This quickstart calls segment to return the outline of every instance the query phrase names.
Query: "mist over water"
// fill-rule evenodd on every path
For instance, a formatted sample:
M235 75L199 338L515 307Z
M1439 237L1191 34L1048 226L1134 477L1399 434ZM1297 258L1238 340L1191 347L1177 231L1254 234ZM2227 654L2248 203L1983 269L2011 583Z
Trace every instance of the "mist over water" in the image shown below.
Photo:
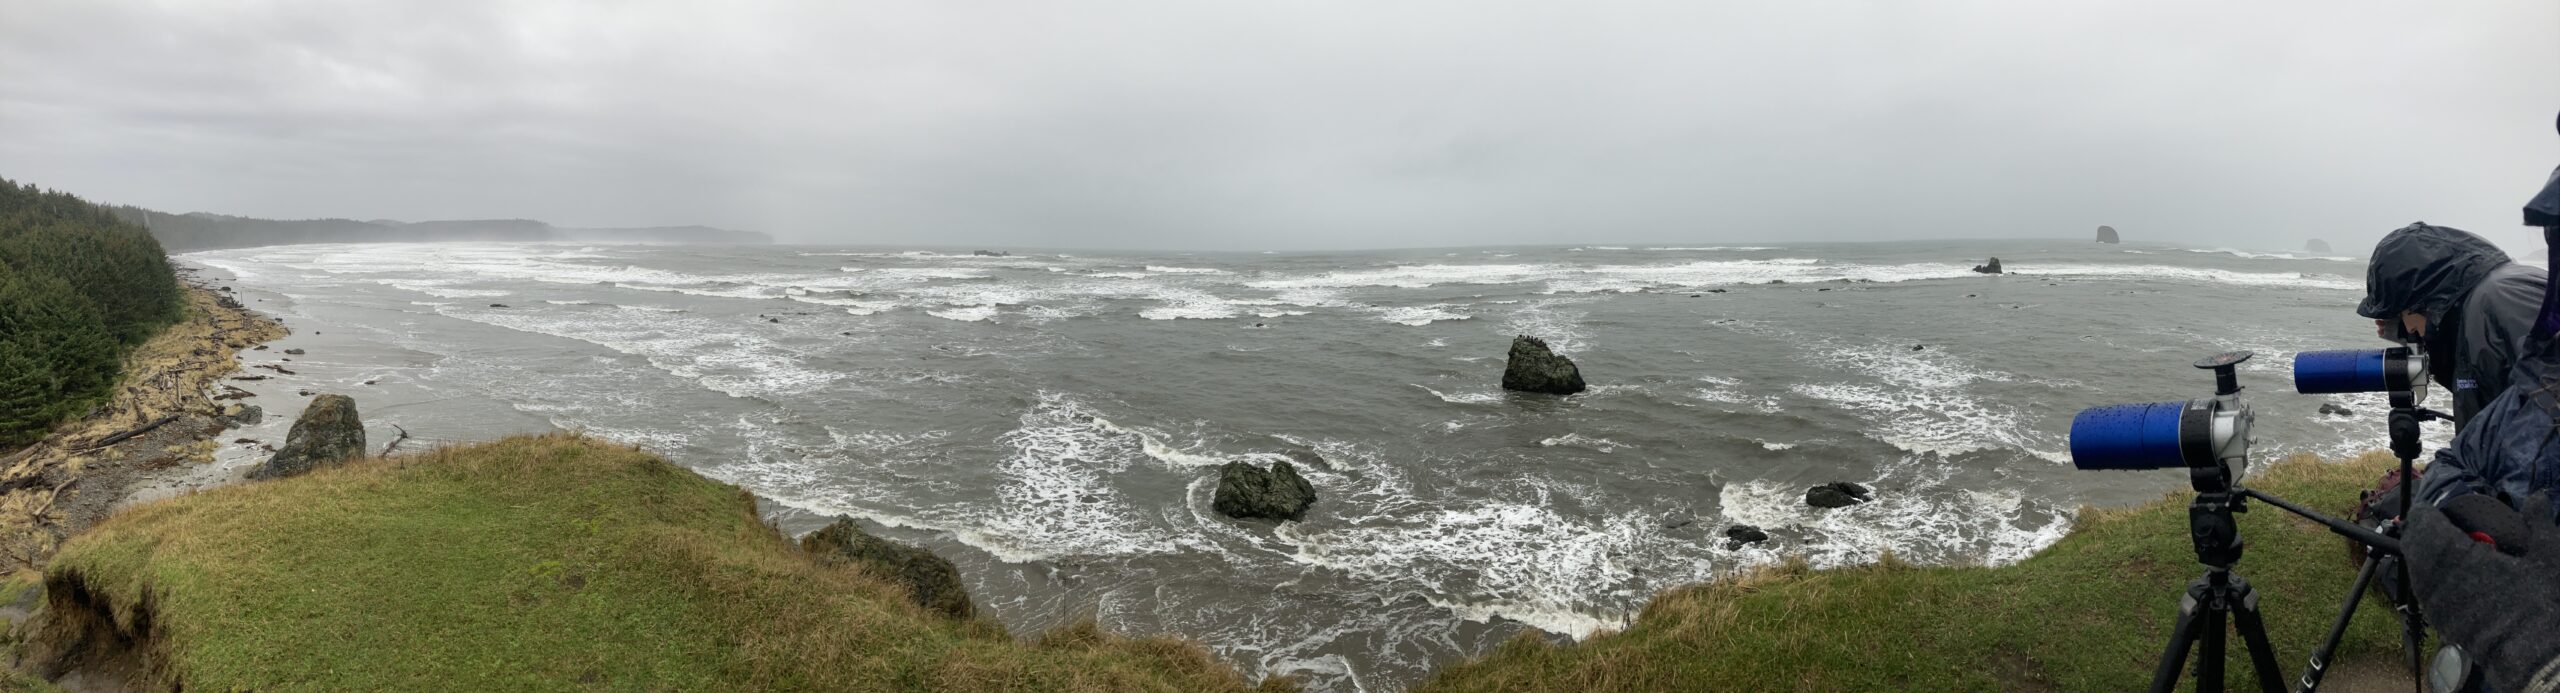
M2069 416L2088 405L2204 396L2211 378L2187 365L2206 353L2245 348L2261 458L2378 448L2383 398L2294 396L2286 374L2295 350L2383 347L2351 309L2362 290L2360 258L2154 246L2025 241L1666 247L1479 248L1328 254L970 253L897 249L484 244L295 246L189 253L180 260L230 274L252 307L287 317L298 375L254 384L271 412L299 408L298 389L354 394L372 427L458 441L561 426L643 446L765 497L783 529L808 532L837 514L865 518L957 562L976 600L1012 628L1036 631L1092 615L1114 631L1195 637L1252 673L1296 673L1320 690L1393 689L1532 627L1566 637L1625 626L1653 592L1796 554L1824 566L1872 561L1884 550L1917 563L2010 563L2061 537L2078 505L2135 503L2184 486L2180 473L2081 473L2067 465ZM1302 523L1235 522L1208 509L1218 464L1307 457L1320 500ZM1510 395L1496 387L1512 335L1538 335L1578 361L1593 390L1570 398ZM1838 479L1875 486L1878 502L1827 512L1802 505L1804 487ZM1721 532L1735 522L1768 528L1771 543L1728 551ZM1985 277L1967 268L1995 254L2011 274ZM2353 418L2316 415L2322 401L2355 408Z

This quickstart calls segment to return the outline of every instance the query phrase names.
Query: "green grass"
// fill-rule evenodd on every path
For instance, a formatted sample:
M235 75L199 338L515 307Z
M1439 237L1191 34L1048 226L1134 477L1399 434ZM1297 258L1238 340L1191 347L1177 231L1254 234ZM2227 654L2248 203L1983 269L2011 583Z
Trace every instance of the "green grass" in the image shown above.
M2189 542L2185 506L2192 494L2179 493L2141 508L2084 512L2071 535L2035 556L2011 566L1919 568L1889 560L1867 567L1822 571L1787 565L1732 580L1671 590L1657 596L1628 630L1566 646L1524 636L1473 662L1448 668L1418 688L1423 691L1806 690L2135 690L2146 684L2175 617L2177 594L2201 572ZM2342 540L2324 528L2262 503L2240 519L2248 548L2236 571L2255 585L2284 676L2296 678L2327 629L2354 573ZM2341 510L2392 461L2377 453L2339 464L2297 457L2253 475L2251 486L2325 512ZM2368 670L2393 671L2399 654L2399 624L2379 600L2362 605L2339 656ZM2254 688L2243 649L2235 636L2228 657L2233 690Z
M898 588L858 569L829 566L806 554L756 518L749 495L640 451L554 434L357 463L296 478L227 487L126 511L69 542L46 570L48 603L35 638L57 665L85 631L94 651L110 625L140 653L123 666L150 682L196 690L512 690L590 687L619 690L1237 690L1249 683L1191 643L1107 636L1087 625L1020 642L989 621L952 621L914 607Z

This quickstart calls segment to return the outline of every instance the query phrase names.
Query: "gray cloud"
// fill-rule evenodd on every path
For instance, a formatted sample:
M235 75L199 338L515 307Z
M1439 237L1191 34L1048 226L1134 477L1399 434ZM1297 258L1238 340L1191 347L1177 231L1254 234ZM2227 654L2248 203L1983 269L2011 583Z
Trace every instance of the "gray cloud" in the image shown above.
M2056 2L1788 3L1182 2L535 3L488 0L398 3L19 0L0 22L0 174L114 202L272 217L532 217L573 225L720 224L816 242L1258 249L1541 243L2078 236L2105 222L2136 238L2286 248L2312 236L2355 247L2413 219L2464 226L2531 249L2515 210L2560 159L2550 120L2560 105L2560 5L2540 2Z

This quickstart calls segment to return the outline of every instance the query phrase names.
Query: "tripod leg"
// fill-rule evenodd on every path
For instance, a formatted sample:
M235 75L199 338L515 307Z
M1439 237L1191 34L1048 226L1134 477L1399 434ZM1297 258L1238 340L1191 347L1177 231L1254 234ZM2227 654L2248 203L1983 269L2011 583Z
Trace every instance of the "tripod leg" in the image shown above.
M2202 628L2197 654L2198 660L2196 668L2196 690L2200 693L2225 691L2225 659L2227 650L2226 605L2207 602L2204 612L2198 620Z
M2334 653L2340 644L2380 562L2370 555L2360 564L2360 569L2326 639L2313 654L2302 677L2296 682L2296 692L2309 693L2316 690Z
M2190 647L2194 641L2204 620L2197 617L2200 606L2191 587L2190 592L2182 597L2178 614L2169 642L2161 657L2149 690L2153 693L2172 693L2183 676Z
M2266 693L2282 693L2284 680L2270 642L2265 632L2255 593L2246 583L2234 578L2235 584L2231 601L2233 620L2243 639L2250 656L2260 689Z

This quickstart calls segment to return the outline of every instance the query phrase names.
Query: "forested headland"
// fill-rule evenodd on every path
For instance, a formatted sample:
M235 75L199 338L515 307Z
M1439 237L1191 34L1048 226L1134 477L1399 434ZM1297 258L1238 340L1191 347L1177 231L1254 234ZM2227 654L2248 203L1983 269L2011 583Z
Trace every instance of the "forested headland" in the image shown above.
M623 228L568 228L528 219L453 220L410 222L383 219L365 220L343 219L280 220L202 213L172 214L133 206L116 206L111 208L118 217L142 226L172 251L186 251L312 243L438 242L447 241L564 241L668 243L771 243L773 238L763 233L694 226Z
M125 221L110 210L67 193L47 191L0 178L0 450L16 447L41 438L52 425L105 400L117 379L120 362L130 350L182 316L182 291L160 243L140 226Z

